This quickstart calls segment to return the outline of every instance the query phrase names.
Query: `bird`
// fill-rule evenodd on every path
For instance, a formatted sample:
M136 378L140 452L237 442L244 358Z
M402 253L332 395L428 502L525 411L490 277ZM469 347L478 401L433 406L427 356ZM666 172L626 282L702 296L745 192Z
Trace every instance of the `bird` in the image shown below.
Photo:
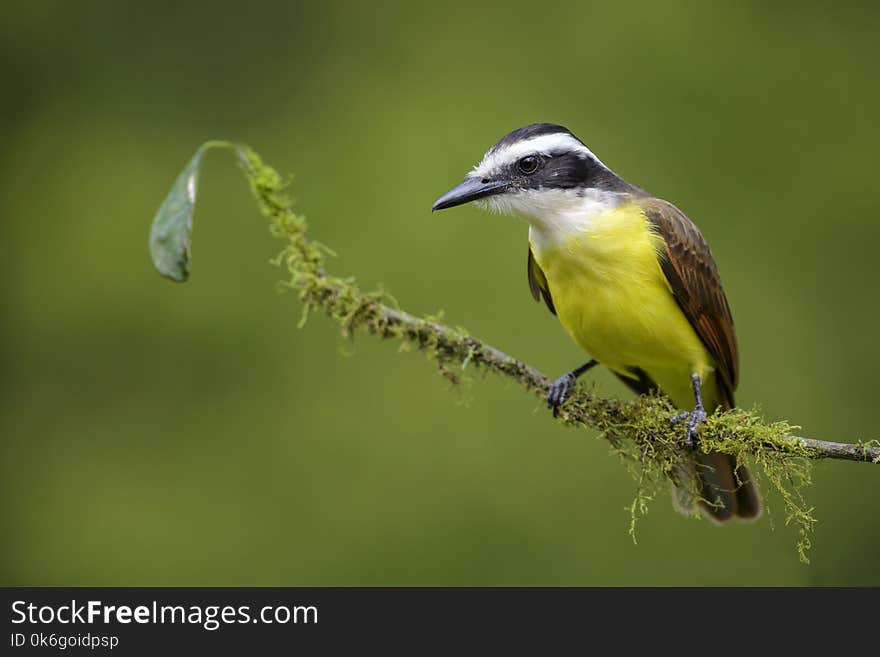
M555 415L575 389L578 378L597 365L606 367L637 394L664 393L680 411L671 421L684 427L682 458L673 481L673 506L684 515L702 515L718 524L734 519L753 520L761 515L760 495L747 467L730 454L698 449L699 428L709 412L733 408L739 373L738 345L731 312L710 247L695 224L678 207L624 180L603 163L579 138L563 125L536 123L510 131L491 147L463 181L435 201L432 212L472 202L483 209L524 219L528 226L527 280L532 297L556 315L569 337L590 357L585 363L558 378L548 389L547 404Z

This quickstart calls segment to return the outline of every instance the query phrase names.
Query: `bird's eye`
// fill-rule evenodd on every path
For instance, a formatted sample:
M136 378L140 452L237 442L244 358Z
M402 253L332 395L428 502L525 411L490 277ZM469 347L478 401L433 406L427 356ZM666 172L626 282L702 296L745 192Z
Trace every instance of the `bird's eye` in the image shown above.
M538 169L540 162L538 157L534 155L529 155L520 159L517 164L517 167L520 172L527 175L534 173Z

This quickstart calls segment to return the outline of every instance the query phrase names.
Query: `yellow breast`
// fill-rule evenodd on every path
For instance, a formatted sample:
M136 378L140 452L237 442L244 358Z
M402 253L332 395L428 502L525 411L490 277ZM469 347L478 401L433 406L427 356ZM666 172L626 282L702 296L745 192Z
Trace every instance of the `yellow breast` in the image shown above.
M655 233L638 204L632 202L597 214L586 225L550 240L530 238L534 255L546 277L560 321L573 340L596 360L620 374L628 374L630 368L637 367L646 372L677 405L688 408L694 403L689 381L691 372L698 372L708 384L707 405L714 406L714 384L707 375L712 369L712 359L675 300L661 268L659 259L664 247L661 237Z

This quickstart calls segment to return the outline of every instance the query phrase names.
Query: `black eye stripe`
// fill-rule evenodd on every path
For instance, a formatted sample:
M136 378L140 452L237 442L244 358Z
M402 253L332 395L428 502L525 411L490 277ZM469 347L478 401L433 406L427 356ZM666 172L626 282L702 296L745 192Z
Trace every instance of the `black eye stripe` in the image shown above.
M601 165L594 159L586 156L580 152L567 151L543 153L531 153L515 161L510 167L507 173L519 189L570 189L582 186L588 186L591 180L602 171ZM528 156L537 157L537 166L530 161L524 171L521 165Z

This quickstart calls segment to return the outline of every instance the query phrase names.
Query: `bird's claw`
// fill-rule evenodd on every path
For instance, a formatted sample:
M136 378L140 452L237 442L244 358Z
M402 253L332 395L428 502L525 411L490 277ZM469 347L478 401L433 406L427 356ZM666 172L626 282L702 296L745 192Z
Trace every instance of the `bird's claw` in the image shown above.
M570 372L560 377L549 386L547 397L547 407L552 409L553 417L558 417L558 409L569 397L576 386L577 378Z
M688 411L680 413L670 418L670 424L675 425L683 420L687 419L687 431L684 443L685 447L689 449L694 449L699 441L699 425L706 419L707 415L703 409L698 407L692 411Z

